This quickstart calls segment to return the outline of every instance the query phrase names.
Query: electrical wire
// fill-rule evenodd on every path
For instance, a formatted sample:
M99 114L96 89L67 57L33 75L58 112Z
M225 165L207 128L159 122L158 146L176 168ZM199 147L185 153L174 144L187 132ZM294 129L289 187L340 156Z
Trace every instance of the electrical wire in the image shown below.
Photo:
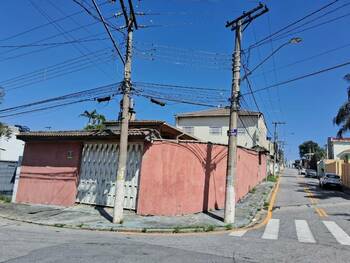
M300 80L317 75L330 71L336 69L344 67L350 65L350 61L330 67L314 72L299 76L291 79L274 84L267 86L266 87L257 89L252 92L248 92L241 95L243 96L248 95L252 93L255 93L259 92L283 85L294 82Z
M287 29L314 15L324 10L338 2L339 2L339 0L335 0L331 2L312 12L293 22L272 33L251 45L250 48L254 48L258 46L263 42L282 32Z

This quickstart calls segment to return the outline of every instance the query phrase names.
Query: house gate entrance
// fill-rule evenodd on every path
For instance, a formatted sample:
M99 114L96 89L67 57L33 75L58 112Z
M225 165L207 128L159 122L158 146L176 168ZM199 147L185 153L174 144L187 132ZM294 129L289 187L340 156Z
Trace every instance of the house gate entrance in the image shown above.
M87 204L99 205L112 207L114 206L115 190L115 185L118 162L119 146L117 143L85 143L83 148L80 172L80 177L77 198L77 202ZM143 151L143 143L129 143L128 150L128 154L127 173L124 186L125 190L124 208L129 209L136 210L136 206L139 180L139 176Z

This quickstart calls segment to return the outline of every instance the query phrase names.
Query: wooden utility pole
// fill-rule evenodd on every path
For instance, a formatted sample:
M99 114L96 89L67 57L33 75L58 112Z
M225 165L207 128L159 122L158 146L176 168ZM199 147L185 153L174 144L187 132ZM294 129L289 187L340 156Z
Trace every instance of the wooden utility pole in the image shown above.
M225 223L230 224L234 223L235 215L235 185L237 166L237 140L238 128L237 124L240 105L240 86L241 48L242 26L246 24L248 25L251 21L268 11L265 5L261 4L248 12L244 12L243 15L230 22L227 22L226 27L231 27L232 30L235 30L235 49L233 55L233 66L232 70L233 74L231 95L230 102L230 114L228 136L228 151L227 162L226 185L224 219ZM263 10L258 13L255 13L262 8Z
M278 121L276 122L272 122L272 123L274 126L274 154L273 171L273 176L275 176L275 168L277 160L277 153L278 155L277 150L278 150L277 141L278 137L277 128L278 125L283 125L287 123Z
M134 11L132 6L132 2L130 0L129 3L130 15L128 16L123 0L120 0L121 6L124 14L125 20L127 27L127 33L126 50L124 72L124 78L122 86L123 97L122 100L122 109L120 120L120 135L119 152L118 165L115 189L115 199L113 217L113 223L122 223L123 219L124 197L124 187L125 179L127 171L128 137L128 133L130 114L130 102L131 80L131 72L132 52L133 36L134 24L136 29L137 27Z

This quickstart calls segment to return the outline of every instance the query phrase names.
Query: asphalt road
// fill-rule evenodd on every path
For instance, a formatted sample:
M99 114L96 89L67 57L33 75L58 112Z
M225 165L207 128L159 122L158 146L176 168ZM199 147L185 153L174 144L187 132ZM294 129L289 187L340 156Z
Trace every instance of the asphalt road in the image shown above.
M117 262L256 262L350 262L350 195L332 190L323 190L318 188L318 180L298 176L296 170L286 169L285 173L282 178L272 218L265 227L244 232L237 232L221 234L159 235L131 235L108 232L97 232L48 227L34 225L0 219L0 262Z

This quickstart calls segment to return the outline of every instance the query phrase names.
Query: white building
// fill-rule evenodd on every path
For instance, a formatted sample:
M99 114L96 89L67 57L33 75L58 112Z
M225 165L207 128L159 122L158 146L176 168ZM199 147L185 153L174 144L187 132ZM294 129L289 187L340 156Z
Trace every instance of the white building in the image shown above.
M330 137L328 138L327 149L327 159L342 160L349 160L350 158L350 138L338 138Z
M176 126L185 132L191 134L204 141L209 141L215 143L228 144L228 139L227 132L229 128L229 108L219 108L217 109L211 109L193 112L184 113L176 115ZM238 145L248 148L259 146L269 150L269 142L267 139L267 129L264 118L263 113L242 110L239 114L240 118L238 120Z
M16 139L16 135L19 133L19 129L17 127L11 126L10 127L11 131L12 129L12 134L10 138L2 137L0 139L0 161L16 161L16 163L19 159L19 157L23 155L24 146L24 142Z

